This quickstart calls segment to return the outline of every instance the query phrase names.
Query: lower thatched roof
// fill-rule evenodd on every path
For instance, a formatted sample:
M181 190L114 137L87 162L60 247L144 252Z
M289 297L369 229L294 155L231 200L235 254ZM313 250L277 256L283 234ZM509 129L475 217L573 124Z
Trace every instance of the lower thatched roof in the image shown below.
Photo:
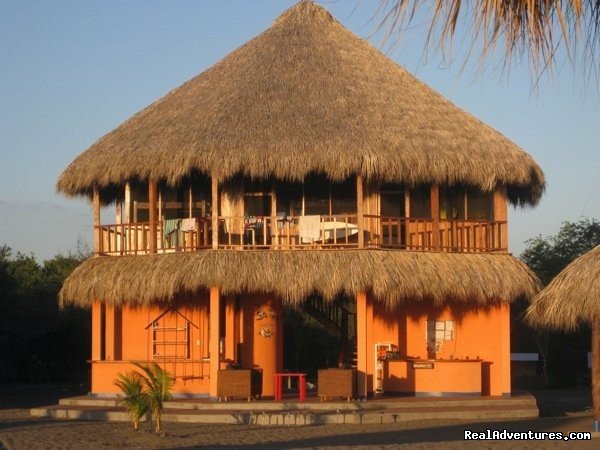
M392 307L406 301L432 300L437 304L454 301L482 304L493 302L511 302L521 297L530 298L538 291L539 281L526 266L510 255L428 253L373 250L314 251L206 251L158 255L91 258L80 265L66 280L59 294L61 304L88 305L96 299L115 304L135 304L168 303L183 295L206 290L212 286L219 286L223 295L253 292L273 293L288 303L298 303L315 292L330 300L340 293L355 295L360 292L370 292L376 299Z
M548 286L535 297L527 312L527 318L533 325L544 327L567 330L573 330L583 323L594 324L600 323L600 245L576 259L554 278Z

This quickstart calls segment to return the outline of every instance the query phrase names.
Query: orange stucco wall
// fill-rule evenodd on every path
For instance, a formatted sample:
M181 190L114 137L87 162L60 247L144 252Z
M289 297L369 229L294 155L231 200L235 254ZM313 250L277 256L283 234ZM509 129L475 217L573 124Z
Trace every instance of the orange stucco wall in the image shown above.
M435 361L433 369L411 369L411 364L404 362L389 362L384 365L383 389L392 392L441 393L481 393L485 395L500 395L510 393L510 373L509 306L500 304L477 308L470 304L455 304L438 307L429 302L406 302L404 306L392 311L369 299L373 312L369 334L372 345L368 345L366 355L368 373L373 373L370 361L375 365L375 343L391 343L397 346L402 358ZM436 353L428 353L426 338L427 320L452 320L454 324L453 339L445 341ZM375 390L372 380L368 391Z
M132 361L157 361L177 379L173 391L177 393L215 395L215 380L209 381L219 368L232 361L244 368L259 368L263 374L263 396L272 396L274 387L273 374L282 370L283 354L283 308L280 300L270 295L223 296L215 289L211 300L208 292L181 300L176 312L159 307L117 308L95 302L92 312L92 393L118 393L113 383L118 373L133 369ZM378 378L375 351L375 343L391 343L397 346L404 361L385 362L382 378L384 391L410 393L452 393L498 395L510 393L510 374L509 307L505 305L494 305L478 308L468 304L454 304L436 308L430 302L408 302L394 310L389 310L363 293L357 299L359 395L373 392ZM444 341L438 352L428 353L426 342L427 320L452 320L454 324L453 340ZM176 359L172 359L174 348L163 342L178 340L170 335L156 346L156 333L151 324L158 319L161 326L180 328L187 322L186 353L175 353ZM414 369L411 360L434 360L434 368ZM211 308L218 309L218 316L211 319ZM215 365L212 352L219 354Z
M208 292L181 301L175 311L160 307L119 308L97 302L92 306L92 392L98 394L113 394L119 391L113 383L119 373L135 369L133 362L156 362L171 373L175 378L174 393L214 395L216 383L210 383L211 369L222 368L229 363L238 363L241 367L262 369L263 375L263 395L272 396L274 387L274 373L282 370L283 354L283 310L281 302L271 295L221 296L217 289L213 294L212 303ZM182 332L154 330L152 324L157 318L161 328L181 329L185 326L190 331ZM211 367L211 348L219 355L217 366ZM211 306L219 312L217 320L211 320ZM211 335L217 336L211 346ZM211 326L216 329L211 334Z
M161 323L171 328L176 327L182 328L188 322L189 333L180 332L177 338L172 331L153 332L152 322L164 313L165 309L160 307L116 308L111 305L94 304L92 314L92 393L115 393L119 390L113 385L118 373L135 369L132 362L157 362L174 376L176 381L173 391L177 393L197 393L208 392L208 304L206 296L198 296L192 305L179 307L177 313L169 312L163 315ZM173 344L164 343L184 340L189 342L179 347L186 347L187 358L154 358L154 353L166 356L172 351ZM152 342L155 338L161 342L156 345ZM166 333L164 338L158 337L162 333ZM104 331L100 328L104 323ZM178 352L185 351L180 348Z

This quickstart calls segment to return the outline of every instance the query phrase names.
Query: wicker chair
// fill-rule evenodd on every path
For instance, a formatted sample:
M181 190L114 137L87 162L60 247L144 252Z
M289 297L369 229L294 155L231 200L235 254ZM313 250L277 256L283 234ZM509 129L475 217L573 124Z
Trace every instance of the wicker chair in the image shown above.
M249 402L254 398L259 398L262 394L262 375L261 371L250 369L227 369L218 371L217 388L217 395L220 401L227 401L236 398L246 398Z
M318 371L318 396L321 401L325 401L332 398L341 397L345 398L349 401L356 396L356 370L352 369L324 369Z

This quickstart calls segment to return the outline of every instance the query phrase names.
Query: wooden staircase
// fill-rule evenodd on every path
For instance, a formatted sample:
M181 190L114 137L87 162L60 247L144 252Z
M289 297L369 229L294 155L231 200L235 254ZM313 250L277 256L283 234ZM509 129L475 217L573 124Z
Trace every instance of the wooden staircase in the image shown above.
M340 341L340 363L356 368L357 361L356 324L356 304L346 298L341 296L332 301L328 302L324 301L320 296L309 296L302 306L303 310L317 321L329 331L339 337Z

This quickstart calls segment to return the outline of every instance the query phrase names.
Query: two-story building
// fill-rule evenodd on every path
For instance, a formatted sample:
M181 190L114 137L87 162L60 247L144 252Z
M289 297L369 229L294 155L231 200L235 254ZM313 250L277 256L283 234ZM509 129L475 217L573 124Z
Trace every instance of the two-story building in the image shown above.
M92 307L92 392L100 395L117 392L112 380L136 361L155 361L175 375L175 393L216 396L218 372L227 362L262 370L263 395L273 395L273 374L283 369L283 310L291 304L320 314L340 328L342 362L355 346L359 396L383 391L416 395L501 395L510 393L510 302L536 293L539 283L533 274L508 252L507 205L536 205L545 187L543 172L528 154L497 131L457 107L337 22L325 9L304 0L281 15L269 29L124 122L77 157L60 176L57 189L70 196L87 196L93 203L94 256L78 267L62 286L60 301ZM102 206L114 205L115 217L100 217Z

